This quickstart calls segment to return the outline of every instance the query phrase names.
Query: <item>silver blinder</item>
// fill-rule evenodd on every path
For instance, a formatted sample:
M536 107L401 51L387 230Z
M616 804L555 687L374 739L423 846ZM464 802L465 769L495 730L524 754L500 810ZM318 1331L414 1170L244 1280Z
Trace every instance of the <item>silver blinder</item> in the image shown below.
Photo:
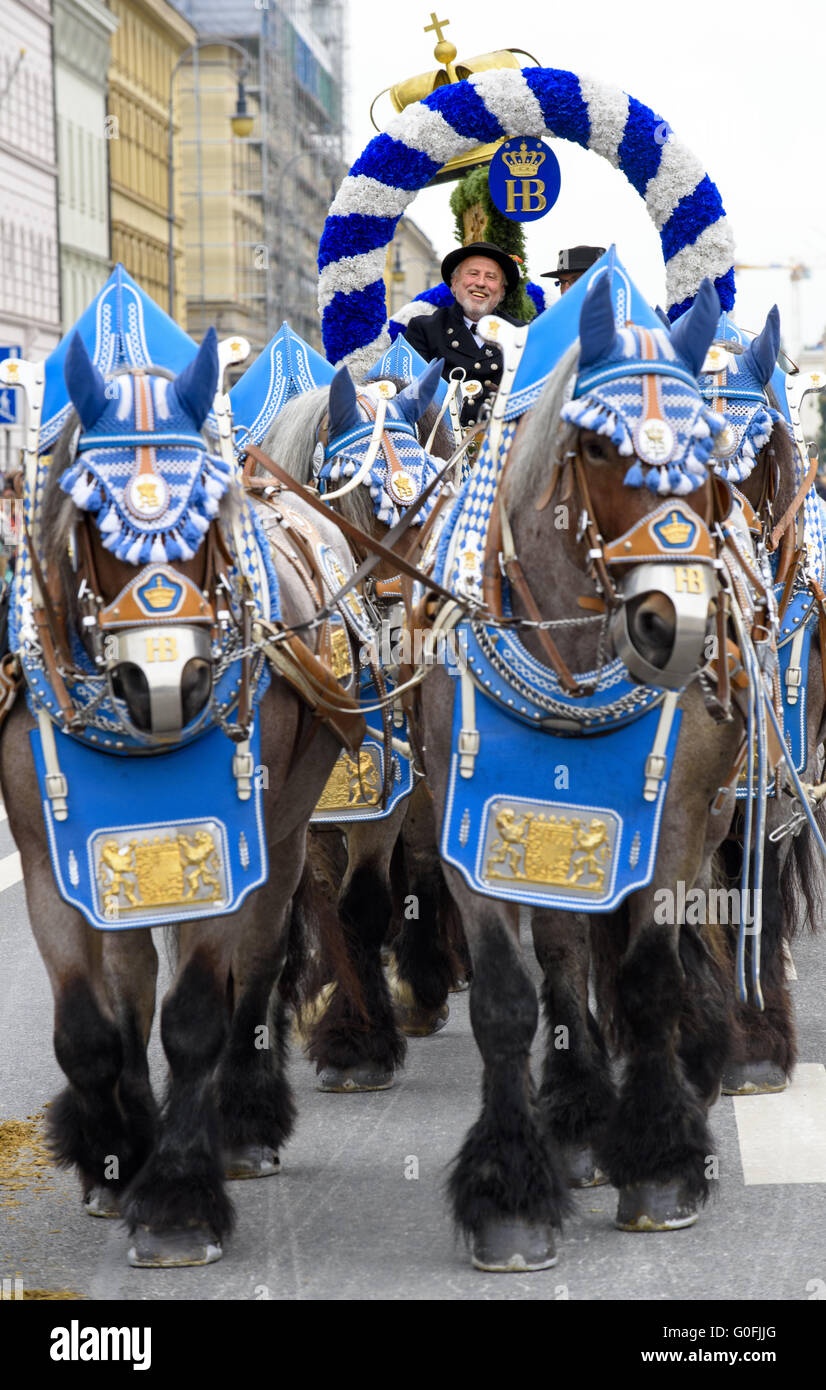
M106 641L107 671L111 695L117 700L122 719L131 734L144 741L174 743L197 716L207 714L212 686L211 636L205 626L185 625L164 625L124 629L108 634ZM190 662L199 663L187 671Z
M612 616L610 628L616 654L623 661L632 677L646 684L677 690L682 688L694 674L706 664L705 642L709 627L709 606L718 591L713 566L688 562L683 564L641 563L630 570L619 587L623 602ZM668 659L662 667L653 664L643 656L635 644L628 626L628 606L634 599L657 594L664 596L672 605L674 617L674 638Z

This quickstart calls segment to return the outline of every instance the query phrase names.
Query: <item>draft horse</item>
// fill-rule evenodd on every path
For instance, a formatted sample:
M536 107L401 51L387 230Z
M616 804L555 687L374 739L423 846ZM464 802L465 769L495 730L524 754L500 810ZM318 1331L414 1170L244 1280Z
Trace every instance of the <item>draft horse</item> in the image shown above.
M616 328L607 274L588 289L580 319L580 343L554 369L536 406L518 421L503 474L493 447L485 476L483 459L447 521L434 576L457 595L457 608L421 608L436 630L455 626L460 652L453 667L436 668L421 688L422 732L449 887L461 912L473 962L470 1020L484 1066L481 1113L461 1146L449 1183L454 1214L478 1268L506 1271L544 1268L556 1261L553 1232L567 1209L570 1163L593 1181L593 1158L619 1191L617 1225L628 1231L668 1230L692 1224L708 1189L707 1156L714 1152L706 1112L716 1097L730 1040L724 983L696 929L656 913L658 891L709 885L713 854L728 830L734 807L733 788L711 815L711 806L732 767L744 722L736 703L725 722L714 721L695 676L706 661L702 646L720 594L706 587L693 637L684 644L679 574L670 590L641 563L706 538L709 563L718 555L718 525L730 512L729 490L713 477L708 460L723 423L702 402L696 380L720 314L716 292L707 280L675 329ZM587 910L614 868L596 808L619 806L601 765L618 733L593 732L601 717L623 725L631 703L648 699L655 687L681 719L670 775L666 770L664 734L632 773L634 803L652 783L661 804L655 863L646 883L601 913ZM602 948L610 961L624 1069L617 1085L588 1007L588 953ZM503 893L530 901L547 1024L542 1085L536 1092L528 1058L538 1022L537 994L521 957L514 904ZM620 700L588 711L586 698L613 687L619 668L606 660L608 639L620 648L635 682ZM520 760L545 770L519 803ZM510 751L521 713L536 726L519 754ZM484 616L463 619L461 601L468 592L485 598ZM550 883L568 894L571 909L540 905ZM575 785L575 773L589 739L592 752L587 785ZM560 766L571 776L570 790L553 799L553 777ZM498 796L517 800L486 820L481 808ZM486 760L497 755L496 736L508 753L486 777ZM619 873L639 850L624 842ZM484 500L496 489L484 531Z
M334 1092L387 1089L406 1054L404 1029L414 1035L435 1031L446 1020L448 991L465 969L459 954L464 944L441 871L429 794L421 784L383 819L332 821L311 827L307 869L293 906L296 919L319 942L321 959L308 978L335 984L308 1030L307 1052L318 1068L320 1089ZM371 540L381 541L452 455L446 429L437 425L433 400L442 364L436 360L412 383L390 378L390 394L384 398L385 383L354 385L346 367L339 370L329 388L314 389L286 403L263 440L263 449L297 484L316 484L325 503L358 528L365 541L354 543L359 562L369 554ZM392 560L382 559L367 584L380 656L396 647L401 593L399 573ZM394 926L394 1002L382 964L382 946ZM432 496L414 521L426 524L436 498ZM398 680L398 666L384 672L392 687ZM415 915L405 914L404 900L416 902ZM368 726L380 723L379 712L367 713ZM400 554L410 546L409 532L400 543ZM420 443L433 437L432 456Z
M272 1174L295 1112L284 1067L284 1022L272 1001L286 952L286 910L302 872L307 823L341 746L325 724L311 736L312 716L292 681L269 674L251 636L253 622L263 622L275 652L286 629L301 628L309 674L328 694L346 697L312 653L323 640L307 590L284 559L269 556L231 460L211 454L202 429L219 381L215 331L210 329L194 361L174 379L161 369L128 370L105 382L76 334L68 352L65 376L74 411L56 446L36 524L34 603L22 599L16 640L29 676L29 698L18 700L1 734L0 778L11 829L20 850L30 922L53 989L55 1055L69 1083L49 1109L48 1131L57 1159L77 1172L88 1213L125 1216L132 1236L128 1259L135 1266L203 1264L218 1258L234 1217L224 1177ZM167 760L197 736L212 740L194 777L197 816L211 817L221 793L255 802L270 865L261 859L261 886L234 901L231 913L209 916L220 869L216 826L184 839L191 871L157 860L144 882L160 897L176 897L177 965L161 1007L160 1033L169 1068L168 1092L159 1106L150 1083L146 1050L155 1007L157 959L149 930L128 927L141 882L125 835L108 842L105 891L118 930L101 931L57 889L44 817L83 815L92 827L98 798L117 763L125 792L117 817L126 824L135 816L128 768L151 777L152 821L163 821L165 803L176 792ZM97 749L97 781L69 778L39 791L30 731L36 729L64 768L77 741ZM243 843L235 830L234 875L242 880L256 846L255 820ZM151 608L131 614L138 645L125 650L118 621L143 595ZM320 522L319 529L346 572L352 572L346 545ZM172 674L149 667L149 658L174 654L190 658ZM170 604L181 616L164 628L155 609ZM260 726L260 762L254 768L249 737ZM211 835L215 853L202 862Z

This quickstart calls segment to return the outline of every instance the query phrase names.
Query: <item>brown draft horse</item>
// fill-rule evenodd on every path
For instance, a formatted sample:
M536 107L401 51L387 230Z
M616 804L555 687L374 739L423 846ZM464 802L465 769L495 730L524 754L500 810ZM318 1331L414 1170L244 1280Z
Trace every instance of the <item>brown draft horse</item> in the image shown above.
M29 736L34 721L24 700L19 699L1 733L0 778L11 829L20 850L30 922L54 992L54 1051L69 1083L48 1112L51 1142L60 1161L78 1172L87 1210L93 1215L124 1215L132 1233L129 1263L145 1267L207 1263L217 1258L235 1217L224 1176L253 1176L278 1171L278 1150L291 1131L295 1111L285 1070L285 1023L273 995L286 952L286 913L302 871L307 823L341 747L324 724L313 731L308 708L286 681L275 675L260 701L261 751L266 774L263 811L270 866L268 879L231 915L179 923L175 974L161 1005L160 1032L169 1067L168 1093L160 1106L150 1086L146 1050L155 1008L157 957L149 929L97 931L59 895L53 874ZM67 559L70 539L82 524L87 527L101 600L109 604L138 571L103 548L99 532L59 488L60 477L73 460L78 417L74 414L56 445L39 525L47 582L73 625L77 612L77 579ZM216 390L218 364L213 331L190 368L168 387L190 402L194 425L201 426ZM315 614L305 588L276 554L283 623L308 624ZM105 387L84 350L79 360L81 412ZM176 568L200 586L205 583L205 544ZM219 521L227 529L244 501L234 481L220 504ZM350 556L336 529L319 523L325 542L334 549L345 572L352 573ZM164 795L163 757L157 759L159 803ZM203 803L208 814L208 778Z
M537 994L520 956L512 904L474 893L457 869L444 866L469 941L474 973L470 1004L472 1029L484 1063L481 1113L462 1144L449 1184L455 1220L470 1242L476 1267L501 1271L545 1268L556 1260L551 1227L559 1224L568 1203L569 1160L591 1182L595 1175L589 1149L620 1194L617 1224L627 1230L666 1230L692 1224L709 1187L705 1159L714 1151L706 1115L716 1096L730 1041L725 982L694 927L656 921L656 892L710 883L712 857L728 829L734 808L733 788L718 815L710 815L710 805L731 770L743 726L739 712L728 722L714 722L696 680L679 694L682 723L663 811L654 880L607 915L532 909L533 942L543 971L542 999L547 1023L542 1087L535 1092L529 1052L538 1022ZM606 546L656 508L657 494L624 484L629 460L605 434L559 423L577 356L574 348L553 371L536 407L519 423L502 488L515 553L534 599L528 606L522 588L510 586L516 619L567 620L595 601L587 554L598 536ZM439 822L444 814L452 752L453 679L438 667L422 686L423 741ZM618 1084L588 1009L587 976L592 949L609 960L624 1067ZM638 605L630 621L632 640L649 662L663 669L675 637L674 621L655 594ZM674 333L696 379L720 311L708 281L679 333ZM570 672L591 671L601 663L593 627L560 627L553 632L558 654ZM709 471L701 485L681 500L712 526L724 499ZM603 344L614 342L613 309L603 280L605 304L590 300ZM571 516L589 512L593 526L558 529L550 502L565 500ZM534 659L549 664L541 634L528 625L521 638ZM561 1024L567 1045L553 1046Z

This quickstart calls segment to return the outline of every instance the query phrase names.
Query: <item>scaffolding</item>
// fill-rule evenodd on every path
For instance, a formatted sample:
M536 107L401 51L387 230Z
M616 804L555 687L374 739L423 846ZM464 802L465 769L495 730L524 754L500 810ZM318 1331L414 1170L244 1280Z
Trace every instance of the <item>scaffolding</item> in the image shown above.
M187 327L198 337L209 322L219 320L223 331L244 333L258 351L286 318L304 339L320 348L320 328L316 301L318 244L329 205L346 168L343 155L346 0L256 0L255 7L246 0L177 0L177 7L201 33L220 34L241 43L251 56L246 88L256 124L250 137L232 142L232 187L216 182L215 162L228 142L215 128L214 114L225 86L197 53L181 82L180 97L184 114L180 145L188 178L182 194L187 287ZM225 275L216 292L215 267L223 255ZM209 204L224 202L224 218L209 214Z

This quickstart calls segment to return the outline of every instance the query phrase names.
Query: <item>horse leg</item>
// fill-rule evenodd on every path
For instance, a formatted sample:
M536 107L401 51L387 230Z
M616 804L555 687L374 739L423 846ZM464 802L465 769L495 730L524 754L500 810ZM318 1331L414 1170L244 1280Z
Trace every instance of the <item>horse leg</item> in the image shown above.
M124 1044L104 980L103 961L104 934L91 927L79 912L61 899L54 879L28 734L32 720L22 699L9 716L0 746L3 794L12 833L20 851L28 913L34 937L48 974L54 1002L54 1050L68 1083L49 1108L46 1126L50 1145L58 1163L78 1173L84 1198L97 1191L106 1191L106 1204L116 1205L121 1190L144 1161L149 1143L145 1127L133 1124L134 1117L118 1091L124 1067Z
M399 1025L408 1036L429 1036L444 1027L449 1015L448 994L462 967L451 947L448 934L451 912L455 912L444 878L438 853L432 804L426 787L422 783L412 795L399 843L404 892L400 928L394 943L391 971L391 986Z
M135 1150L146 1158L152 1148L158 1120L158 1111L149 1076L147 1049L154 1013L157 970L157 955L150 931L145 930L128 930L103 935L103 970L106 989L121 1038L123 1064L117 1084L117 1097L128 1122ZM98 1217L118 1217L120 1212L115 1189L99 1183L86 1193L84 1204L87 1214Z
M305 829L303 825L272 849L272 866L267 883L260 889L254 920L244 930L232 960L232 982L234 1005L228 1041L221 1058L216 1081L217 1101L222 1126L225 1177L233 1179L273 1175L280 1170L279 1149L292 1132L296 1112L286 1071L289 1023L287 1005L275 988L286 956L289 935L285 929L286 910L300 878L305 852Z
M470 994L470 1022L484 1065L481 1113L465 1138L448 1183L456 1223L470 1242L473 1266L495 1272L521 1272L551 1267L556 1261L552 1227L559 1224L569 1204L565 1167L539 1123L530 1068L530 1049L539 1019L536 991L522 961L513 926L514 909L507 905L474 899L455 871L447 870L448 881L460 907L468 935L474 973Z
M221 1159L220 1126L212 1078L227 1037L227 984L231 958L239 934L238 914L212 922L188 923L180 926L180 957L176 974L161 1009L161 1036L170 1070L168 1093L154 1149L123 1197L122 1209L134 1239L126 1258L134 1267L166 1267L207 1264L221 1257L221 1239L231 1230L235 1214L225 1189ZM253 910L249 899L239 912Z
M600 1162L620 1194L616 1225L627 1231L665 1231L693 1225L708 1189L707 1165L714 1146L707 1126L705 1105L686 1075L679 1053L681 1019L685 1009L686 979L679 951L679 928L675 925L659 925L634 918L632 899L630 945L620 965L616 983L621 1032L628 1049L627 1063L618 1098L608 1120L599 1152Z
M345 955L326 1009L312 1029L307 1049L308 1056L316 1063L320 1090L336 1092L385 1089L391 1087L395 1070L403 1063L406 1045L398 1029L381 960L381 949L392 910L389 865L404 807L379 823L352 823L348 828L348 864L339 899L339 916Z
M541 994L545 1020L545 1055L539 1106L542 1122L554 1142L559 1145L568 1166L571 1187L595 1186L608 1181L596 1164L594 1156L615 1097L606 1048L598 1026L588 1006L588 981L590 956L588 926L581 914L562 913L534 908L531 916L535 950L544 975Z

